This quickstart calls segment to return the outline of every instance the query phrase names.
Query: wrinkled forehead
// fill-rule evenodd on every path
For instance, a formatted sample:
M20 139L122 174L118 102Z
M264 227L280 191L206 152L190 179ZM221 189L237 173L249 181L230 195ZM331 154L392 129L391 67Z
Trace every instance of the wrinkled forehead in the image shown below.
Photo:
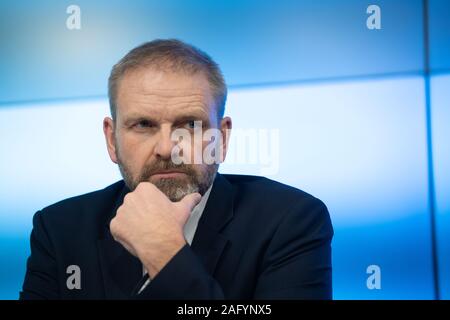
M118 117L123 117L131 113L135 114L138 113L149 114L160 117L169 117L173 114L181 114L195 108L198 113L201 109L212 118L216 116L216 111L212 91L209 83L206 77L203 73L199 72L192 74L188 74L184 72L162 71L149 68L142 68L135 70L129 71L120 79L117 90L117 113Z

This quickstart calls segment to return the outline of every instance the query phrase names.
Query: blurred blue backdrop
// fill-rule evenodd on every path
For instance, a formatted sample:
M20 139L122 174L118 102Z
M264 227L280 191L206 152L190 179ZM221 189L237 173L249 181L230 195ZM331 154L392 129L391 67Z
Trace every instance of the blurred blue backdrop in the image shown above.
M226 113L233 118L235 129L279 130L279 170L266 176L305 190L322 199L328 205L335 229L333 249L335 299L450 299L450 0L305 1L275 0L206 1L196 0L134 1L21 1L0 2L0 299L16 299L22 283L28 254L32 215L41 208L67 197L101 188L121 178L118 170L109 160L103 139L102 118L109 113L106 92L106 82L111 66L132 47L152 39L174 37L192 43L209 53L221 66L230 89ZM224 164L219 171L228 173L261 174L261 163L231 163ZM66 26L67 6L77 4L81 10L81 30L69 30ZM381 10L381 29L369 30L366 25L368 5L377 4ZM381 269L381 288L372 290L366 286L366 268L377 264Z

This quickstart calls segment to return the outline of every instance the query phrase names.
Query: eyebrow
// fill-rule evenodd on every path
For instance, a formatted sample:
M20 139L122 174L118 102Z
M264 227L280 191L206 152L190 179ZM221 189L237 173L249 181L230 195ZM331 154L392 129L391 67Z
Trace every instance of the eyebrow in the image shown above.
M132 125L141 121L147 121L153 124L157 123L158 122L148 116L140 115L131 115L126 117L125 118L123 124L126 127L128 127Z
M205 112L191 112L193 113L182 114L174 118L173 124L176 125L189 121L200 120L207 125L211 124L209 118ZM147 121L152 124L156 124L159 122L148 115L136 114L132 114L125 117L124 124L127 127L135 123L142 121Z
M203 122L204 124L209 125L209 121L210 122L208 117L205 117L205 115L201 113L196 113L192 114L185 114L175 118L175 121L172 123L175 125L190 121L194 121L199 120Z

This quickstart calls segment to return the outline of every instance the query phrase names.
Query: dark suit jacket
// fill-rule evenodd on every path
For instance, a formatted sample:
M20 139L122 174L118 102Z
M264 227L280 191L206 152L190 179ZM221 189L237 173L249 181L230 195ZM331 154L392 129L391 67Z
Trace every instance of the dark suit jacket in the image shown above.
M25 299L265 299L328 299L332 297L331 280L331 243L333 231L326 205L318 199L302 191L262 177L217 174L211 193L200 221L191 246L185 245L168 263L138 296L136 288L142 280L142 266L139 260L130 254L111 237L109 223L128 190L122 180L104 189L58 202L34 214L31 238L31 253L20 298ZM69 265L76 265L80 268L81 289L68 289L66 282L71 273L66 273Z

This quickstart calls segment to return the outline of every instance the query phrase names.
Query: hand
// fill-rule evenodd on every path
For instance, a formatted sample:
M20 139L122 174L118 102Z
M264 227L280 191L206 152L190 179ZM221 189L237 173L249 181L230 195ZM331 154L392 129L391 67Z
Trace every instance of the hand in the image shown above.
M143 182L138 185L134 191L129 193L125 196L123 204L118 209L116 215L111 221L110 228L111 233L115 240L122 244L130 253L139 258L147 270L152 279L186 243L183 233L183 228L192 210L201 201L201 195L197 193L190 194L186 196L179 202L172 202L155 186L149 182Z

